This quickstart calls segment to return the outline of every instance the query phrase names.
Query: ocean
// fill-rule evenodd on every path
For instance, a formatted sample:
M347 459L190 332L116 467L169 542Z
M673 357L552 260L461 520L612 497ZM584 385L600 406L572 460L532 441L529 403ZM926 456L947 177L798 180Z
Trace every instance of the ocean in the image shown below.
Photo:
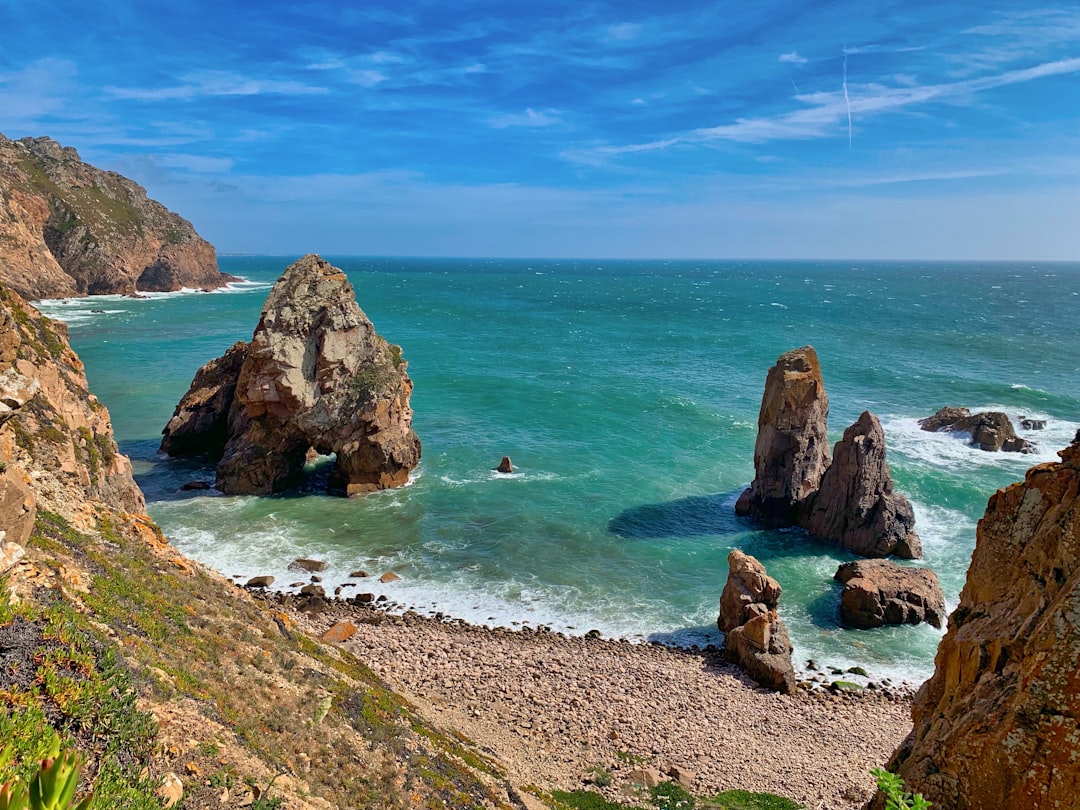
M283 587L305 578L285 570L300 555L328 562L323 582L330 590L361 569L373 575L343 593L374 592L403 606L492 626L549 626L553 631L697 645L721 642L715 623L730 550L737 547L761 559L785 590L779 607L794 643L796 665L863 666L873 677L918 682L929 675L941 632L926 625L859 631L840 627L835 567L853 556L810 539L800 530L767 531L733 515L733 502L752 477L757 417L766 371L783 351L811 343L819 354L829 398L832 441L867 408L882 419L895 486L913 502L927 566L939 573L950 611L957 601L987 497L1069 443L1080 423L1080 263L1013 263L517 260L326 257L348 272L360 304L384 337L402 346L415 386L412 402L424 457L409 486L350 500L319 495L319 470L305 491L261 499L178 490L189 479L212 479L212 465L157 456L160 432L199 366L252 334L269 287L294 257L231 256L220 258L221 270L248 279L226 290L38 302L43 313L69 323L72 344L84 361L91 388L109 408L120 448L131 457L150 512L177 548L229 576L272 574ZM1048 420L1045 430L1018 432L1039 444L1036 455L982 453L953 435L924 433L916 423L946 404ZM503 455L511 456L517 471L508 477L493 472ZM402 580L382 585L375 578L389 570Z

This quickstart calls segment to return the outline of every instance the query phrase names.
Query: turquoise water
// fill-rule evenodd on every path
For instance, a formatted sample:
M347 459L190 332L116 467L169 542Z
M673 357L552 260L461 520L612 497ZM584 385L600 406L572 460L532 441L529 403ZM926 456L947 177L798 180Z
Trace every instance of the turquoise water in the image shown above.
M557 630L691 643L718 642L715 620L729 549L738 547L762 559L785 589L781 605L801 664L808 658L839 666L862 665L875 674L920 679L929 674L940 633L927 626L849 632L837 624L839 590L830 577L848 555L810 541L799 530L765 531L734 517L731 505L752 476L752 454L764 375L781 352L810 342L819 352L830 399L833 440L866 408L875 411L885 427L896 486L913 501L927 563L939 573L951 608L956 604L986 499L1038 461L1052 460L1080 426L1080 264L1013 264L526 261L332 258L351 275L361 305L385 337L402 345L414 383L415 428L423 443L423 459L409 487L349 501L308 493L270 499L178 493L180 483L212 474L208 466L156 457L161 429L200 365L252 333L268 289L290 257L224 257L222 270L250 279L230 291L44 302L45 313L67 321L93 389L110 409L121 448L131 456L152 513L178 548L230 575L276 574L281 585L298 579L285 566L301 554L331 563L324 582L333 587L357 569L398 572L402 582L361 586L401 603L490 625L546 624ZM914 421L948 404L1048 418L1037 456L983 453L950 436L920 432ZM505 477L491 472L503 455L511 456L519 472Z

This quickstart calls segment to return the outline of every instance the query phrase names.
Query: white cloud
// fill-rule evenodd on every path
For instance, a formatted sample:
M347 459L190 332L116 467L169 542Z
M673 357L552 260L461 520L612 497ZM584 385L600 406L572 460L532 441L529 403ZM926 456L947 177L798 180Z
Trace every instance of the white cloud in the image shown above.
M791 52L782 54L778 57L778 61L788 63L801 64L805 64L809 61L804 57L799 55L797 51L793 51Z
M231 169L235 162L232 158L221 158L199 155L176 153L160 155L159 164L168 168L177 168L203 174L215 174L227 172Z
M495 117L489 120L494 128L500 129L512 127L532 127L537 128L561 125L565 123L561 117L559 110L549 108L545 110L539 111L527 107L524 112L519 114L509 114Z
M301 82L251 78L220 71L210 71L191 75L184 78L185 83L175 86L155 88L123 87L110 86L105 88L106 95L119 99L147 101L188 100L200 97L225 96L249 96L270 94L283 95L308 95L327 94L328 88L305 84Z
M358 84L366 88L371 88L387 80L387 76L381 72L376 70L358 70L350 73L349 80L351 83Z
M607 39L617 41L628 41L636 39L642 31L642 25L630 23L621 23L609 26L606 31Z

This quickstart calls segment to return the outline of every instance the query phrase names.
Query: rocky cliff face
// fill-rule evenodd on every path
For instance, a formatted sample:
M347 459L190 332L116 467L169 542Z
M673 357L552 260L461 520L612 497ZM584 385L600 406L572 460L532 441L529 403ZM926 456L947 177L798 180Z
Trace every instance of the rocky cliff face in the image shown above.
M754 452L755 480L739 499L735 510L742 515L749 515L769 526L782 527L797 524L799 511L804 501L818 489L821 478L830 462L827 426L829 404L822 378L819 360L813 347L805 346L783 354L768 372L758 420L758 433Z
M38 502L77 525L90 526L94 502L106 502L127 513L144 514L144 497L132 479L130 461L118 452L107 411L88 390L82 364L69 346L64 326L43 317L13 292L0 288L0 507L0 532L5 533L5 541L24 544L31 530Z
M14 142L0 135L0 283L30 299L113 293L130 294L140 291L171 291L183 288L220 288L232 278L218 272L214 247L197 235L190 223L147 197L144 188L114 172L103 171L82 162L77 152L46 138L25 138Z
M357 303L345 274L319 257L309 254L287 268L269 295L251 343L232 346L228 354L202 368L165 429L162 450L173 455L207 452L222 455L217 467L217 488L232 494L269 494L298 484L308 451L337 455L336 470L331 479L331 489L350 495L403 485L420 458L420 442L411 428L409 398L412 387L400 349L381 338Z
M861 555L876 557L894 555L906 558L921 557L921 543L913 528L915 515L907 499L895 492L885 454L885 438L878 419L867 411L847 430L830 457L827 434L828 402L815 349L807 346L783 354L768 373L758 421L759 431L755 447L755 477L750 487L740 495L735 507L736 514L752 517L771 527L801 526L816 537L833 542Z
M1080 433L1070 447L1060 453L1062 462L1038 465L1027 472L1026 479L992 495L977 531L976 545L958 608L949 618L948 631L937 651L934 674L918 693L913 708L914 729L890 761L889 768L903 776L909 790L920 792L937 807L973 810L998 806L1039 810L1075 808L1080 791L1080 592Z

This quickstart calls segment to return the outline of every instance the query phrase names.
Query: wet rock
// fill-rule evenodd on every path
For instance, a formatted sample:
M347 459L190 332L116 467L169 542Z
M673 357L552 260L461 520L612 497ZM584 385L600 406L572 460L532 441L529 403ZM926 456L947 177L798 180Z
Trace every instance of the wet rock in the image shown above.
M180 491L203 491L211 489L212 484L206 481L200 480L192 480L185 483L180 486Z
M315 584L309 584L304 586L300 590L300 594L307 596L314 596L325 597L325 590L321 585Z
M275 580L275 577L270 575L263 575L250 578L245 584L245 588L266 588L272 585Z
M970 444L988 452L999 451L1029 453L1035 452L1035 445L1025 439L1016 436L1014 428L1007 414L1000 412L984 412L972 414L967 408L942 407L936 414L918 421L923 430L934 432L946 431L969 434Z
M514 469L510 457L504 456L499 464L497 468L497 472L505 474L513 473Z
M379 582L384 583L389 583L399 581L402 578L395 573L391 572L384 572L379 578Z
M1045 420L1028 418L1024 416L1020 417L1021 427L1026 430L1044 430L1048 422Z
M359 571L354 571L348 575L352 578L365 578L369 576L369 573L360 569Z
M885 560L862 560L841 564L833 578L845 585L841 598L840 615L844 626L865 629L889 625L928 623L939 628L943 625L945 614L944 596L936 574L930 569L907 567Z
M297 558L288 565L288 570L298 572L318 573L325 571L329 567L327 563L322 561L305 558Z

